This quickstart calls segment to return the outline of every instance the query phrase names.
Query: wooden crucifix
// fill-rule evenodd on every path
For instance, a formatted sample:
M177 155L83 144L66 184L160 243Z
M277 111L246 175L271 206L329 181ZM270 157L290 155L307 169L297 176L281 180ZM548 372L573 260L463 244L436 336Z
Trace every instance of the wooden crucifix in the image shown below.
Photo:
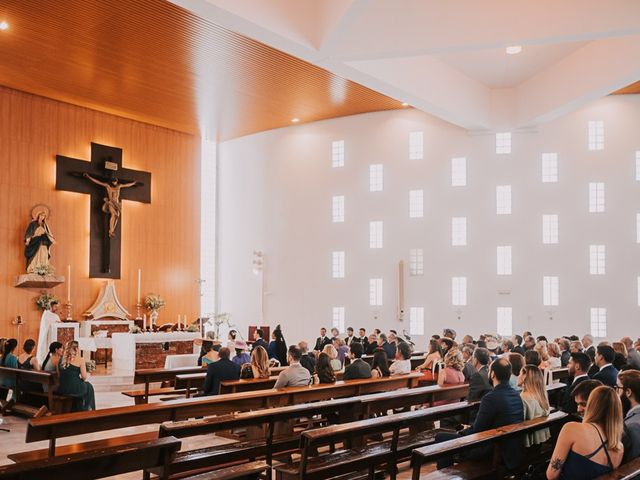
M90 278L120 278L121 239L120 235L122 220L121 201L128 200L151 203L151 173L122 168L122 149L98 144L91 142L91 162L79 160L59 155L56 156L56 189L87 194L91 196L90 241Z

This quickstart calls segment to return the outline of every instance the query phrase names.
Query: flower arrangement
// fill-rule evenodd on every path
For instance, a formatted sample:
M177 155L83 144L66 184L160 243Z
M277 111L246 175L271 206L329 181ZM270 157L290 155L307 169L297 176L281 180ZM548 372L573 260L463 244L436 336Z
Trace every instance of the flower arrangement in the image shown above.
M35 298L35 302L37 306L40 310L45 310L50 308L52 302L56 301L57 303L58 299L55 295L48 292L43 292L41 295Z
M147 309L151 311L156 311L161 309L165 305L165 301L158 295L154 294L148 294L145 299L144 304Z
M199 332L200 330L200 328L198 324L190 324L186 329L187 332Z
M94 372L96 369L96 363L94 360L90 360L85 362L87 372L90 373Z
M53 275L54 271L54 267L50 265L46 264L48 265L39 265L33 268L33 273L40 276L48 276Z
M142 329L136 325L132 325L130 328L129 333L134 334L138 334L142 333Z

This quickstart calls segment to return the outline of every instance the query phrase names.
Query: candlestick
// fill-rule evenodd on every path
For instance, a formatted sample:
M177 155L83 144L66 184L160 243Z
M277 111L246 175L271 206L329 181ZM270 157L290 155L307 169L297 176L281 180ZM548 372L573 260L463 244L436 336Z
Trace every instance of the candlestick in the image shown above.
M71 266L69 263L68 268L68 273L67 278L68 276L67 293L67 301L70 305L71 299Z
M72 305L70 300L68 300L66 304L67 314L66 319L67 321L71 321L73 320L72 315Z
M138 320L142 319L141 313L141 309L142 305L138 302L136 305L136 320Z
M144 313L143 318L143 330L145 330L146 332L147 326L146 313L145 315Z
M138 271L138 275L137 292L137 302L139 305L141 296L140 297L141 287L141 270L139 267Z
M177 321L177 330L181 329L180 328L180 322L181 316L182 315L178 314Z

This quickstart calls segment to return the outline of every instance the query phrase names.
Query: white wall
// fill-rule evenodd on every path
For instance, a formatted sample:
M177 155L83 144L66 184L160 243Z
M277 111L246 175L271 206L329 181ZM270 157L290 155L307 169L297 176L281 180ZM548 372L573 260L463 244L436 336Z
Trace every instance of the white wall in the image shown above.
M320 325L331 326L332 306L346 306L346 323L355 327L409 329L408 315L403 323L396 320L397 262L408 259L410 247L425 249L425 276L405 278L407 306L425 306L425 334L439 333L443 326L452 326L460 333L496 332L496 306L513 306L513 333L529 329L538 335L583 334L590 330L590 306L607 307L609 338L640 334L637 280L640 270L636 232L636 213L640 212L640 182L635 182L635 151L640 149L640 96L617 96L601 99L582 110L539 127L536 132L514 133L512 154L496 156L494 134L471 136L467 132L415 110L373 113L290 127L222 143L219 147L219 304L246 333L245 325L261 323L260 278L252 273L252 253L255 248L265 252L265 321L271 325L282 323L288 341L314 337ZM605 181L606 213L588 214L588 182ZM560 276L560 304L556 308L542 305L542 275ZM590 243L607 245L606 276L589 275L589 247ZM559 213L559 245L542 245L542 213ZM603 119L605 127L605 151L587 150L587 121ZM541 182L541 156L542 152L558 152L559 183ZM513 245L513 276L496 276L496 245ZM467 216L468 246L450 247L451 216ZM495 186L512 184L512 215L495 215ZM451 306L451 276L468 276L468 306ZM451 157L467 157L467 187L450 187ZM424 160L408 160L408 132L424 130L425 153ZM408 218L408 190L424 188L424 219ZM368 249L368 221L384 220L384 249ZM369 307L368 278L381 276L384 280L384 306ZM368 189L368 165L384 163L384 192L370 193ZM346 279L331 279L331 251L346 250ZM331 223L331 197L340 193L346 196L346 223ZM331 167L331 141L345 139L346 156L344 169Z

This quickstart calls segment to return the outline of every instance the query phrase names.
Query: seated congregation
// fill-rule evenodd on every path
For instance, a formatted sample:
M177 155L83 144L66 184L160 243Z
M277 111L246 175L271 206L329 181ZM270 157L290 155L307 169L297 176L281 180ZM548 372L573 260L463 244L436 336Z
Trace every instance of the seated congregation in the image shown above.
M199 364L203 366L204 382L198 397L167 401L162 406L142 405L100 410L100 418L91 417L91 412L31 419L26 441L50 440L50 449L40 454L52 461L65 453L65 447L55 447L56 427L66 432L62 436L161 422L159 437L182 438L197 435L242 431L238 443L191 451L172 452L162 467L137 467L166 477L215 468L219 478L251 478L273 470L278 478L330 478L355 472L386 473L395 478L402 469L401 464L410 460L414 478L598 478L616 471L639 472L640 434L640 342L625 336L620 342L594 344L593 337L534 338L529 332L508 338L482 334L477 340L467 335L458 343L454 329L432 336L424 353L414 351L414 345L394 332L354 335L351 328L343 338L336 329L329 338L324 327L311 350L305 340L288 347L279 327L268 345L258 329L249 355L249 344L230 335L227 345L204 339ZM33 342L25 341L24 354L15 356L17 342L11 338L4 345L0 368L41 369L59 376L58 392L80 397L79 409L95 410L94 394L75 345L52 344L42 367L33 362ZM413 376L417 379L404 389L339 390L351 384L364 384ZM222 384L237 381L255 382L260 390L224 394ZM10 455L18 466L28 458ZM261 385L259 379L274 379ZM37 450L28 459L37 459Z

